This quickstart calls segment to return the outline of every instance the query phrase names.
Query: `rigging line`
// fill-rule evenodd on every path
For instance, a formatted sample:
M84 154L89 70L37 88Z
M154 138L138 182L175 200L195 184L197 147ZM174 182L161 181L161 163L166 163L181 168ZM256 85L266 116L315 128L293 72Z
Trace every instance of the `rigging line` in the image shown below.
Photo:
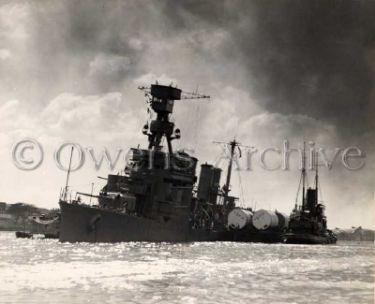
M214 160L213 164L216 166L218 161L220 157L220 155L218 155Z
M245 207L244 194L242 183L242 180L240 170L238 170L239 182L241 195L242 203L240 199L240 201L242 205L241 207Z
M323 202L324 202L323 196L320 184L320 181L318 180L319 197L321 198L320 201Z
M214 164L218 166L219 166L218 162L221 158L223 153L227 153L225 151L226 148L225 147L221 147L222 149L222 150L217 156L215 159Z
M222 151L215 159L214 164L215 166L219 166L220 165L216 163L218 162L221 157L222 159L222 155L224 152L225 156L227 154L226 150L226 146L225 143L222 147Z
M299 184L297 193L295 203L297 204L298 203L298 199L301 188L302 180L302 175L301 173Z
M193 149L196 150L198 139L198 126L200 119L199 115L200 113L200 103L197 103L196 108L196 112L194 116L194 124L193 137Z
M308 174L306 171L306 176L305 174L307 188L309 188L309 183Z

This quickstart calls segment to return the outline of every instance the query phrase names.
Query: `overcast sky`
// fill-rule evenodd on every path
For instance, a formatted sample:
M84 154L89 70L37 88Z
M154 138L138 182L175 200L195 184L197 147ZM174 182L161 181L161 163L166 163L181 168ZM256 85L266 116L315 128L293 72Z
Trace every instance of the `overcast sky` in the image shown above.
M213 144L212 140L227 141L235 137L245 145L254 146L261 150L268 147L282 148L283 140L288 139L292 148L301 147L303 141L313 141L330 155L336 147L358 146L366 155L364 169L350 172L337 160L332 169L321 168L321 180L323 199L327 207L329 227L360 225L373 228L375 221L374 181L375 163L374 104L375 44L374 1L292 1L288 0L268 1L259 0L243 1L135 1L0 1L0 158L2 162L2 178L0 184L0 200L10 202L24 201L45 207L57 207L60 188L64 185L65 173L58 169L53 160L54 150L64 141L78 142L82 147L108 148L114 155L117 147L146 146L146 139L140 131L147 118L143 95L136 87L156 81L167 84L173 83L188 91L198 91L211 95L211 101L176 101L174 119L183 134L177 148L193 149L200 162L212 162L220 155L221 147ZM294 205L300 175L294 157L290 171L267 171L261 168L259 154L253 157L253 171L235 172L233 179L233 194L241 197L241 203L259 208L274 209L289 213ZM25 137L36 138L44 148L45 158L40 168L30 172L20 170L13 164L11 156L12 146ZM95 192L104 184L96 176L104 176L111 171L104 165L98 173L87 157L83 168L70 176L72 189L90 191L91 183L95 181ZM270 153L268 161L272 164L279 159ZM113 173L122 168L118 166Z

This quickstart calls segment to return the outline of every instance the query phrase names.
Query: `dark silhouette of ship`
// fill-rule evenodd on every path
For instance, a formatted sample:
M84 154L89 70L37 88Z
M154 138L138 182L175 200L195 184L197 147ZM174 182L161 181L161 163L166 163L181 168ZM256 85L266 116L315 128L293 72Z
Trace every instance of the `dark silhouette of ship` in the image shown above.
M145 94L148 111L156 113L156 118L145 125L142 132L148 137L148 149L134 148L130 149L130 159L125 168L124 174L108 175L107 182L98 195L79 193L83 195L92 196L98 198L98 205L91 206L83 203L79 200L68 200L68 190L69 170L67 177L67 183L60 199L61 219L59 235L60 241L77 242L112 242L135 241L168 242L213 241L227 241L233 239L233 234L227 227L227 215L235 206L235 197L229 195L230 175L234 148L239 144L235 141L231 142L232 152L227 175L227 181L223 188L220 188L221 169L209 164L202 164L198 185L196 174L197 159L183 151L173 151L172 141L180 138L180 132L169 119L176 100L209 98L208 96L195 93L186 93L175 87L154 84L149 87L139 87ZM162 140L166 140L167 152L162 147Z
M332 244L336 243L337 239L336 235L331 230L327 229L327 219L325 215L325 208L324 204L318 201L319 180L318 177L318 152L314 153L315 179L315 187L306 189L305 149L304 146L302 158L302 167L300 183L298 193L302 183L302 200L301 205L296 204L291 214L287 231L284 235L285 241L287 243L300 244Z
M302 205L296 206L290 217L277 211L259 210L255 212L250 208L236 208L236 197L229 195L233 161L237 147L241 158L240 143L235 140L225 144L230 153L225 185L220 188L221 169L210 164L202 164L198 184L196 173L197 159L183 151L174 151L172 142L181 136L180 132L170 120L175 101L187 99L203 99L209 96L193 93L186 93L175 87L154 84L149 87L139 87L145 94L148 112L156 113L156 118L144 125L142 133L148 137L148 148L144 149L138 147L130 149L130 156L123 174L111 174L104 178L107 182L98 195L79 192L76 194L98 198L98 205L90 205L82 203L79 197L73 200L68 200L68 186L73 150L71 152L66 184L59 201L61 216L59 230L59 241L78 242L117 242L138 241L161 242L224 241L253 242L265 242L270 243L279 242L317 244L336 243L336 237L327 227L323 204L318 203L318 172L316 168L315 189L309 188L305 193L305 157L303 157L303 166L301 178L303 186ZM166 141L166 151L161 144Z

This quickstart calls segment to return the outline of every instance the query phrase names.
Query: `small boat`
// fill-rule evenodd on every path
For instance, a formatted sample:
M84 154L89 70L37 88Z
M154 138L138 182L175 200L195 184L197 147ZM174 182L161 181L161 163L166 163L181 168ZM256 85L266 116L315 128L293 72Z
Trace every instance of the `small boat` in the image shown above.
M44 236L45 239L58 239L59 237L59 233L45 233Z
M17 238L32 238L33 236L33 234L28 232L22 231L17 231L15 234Z

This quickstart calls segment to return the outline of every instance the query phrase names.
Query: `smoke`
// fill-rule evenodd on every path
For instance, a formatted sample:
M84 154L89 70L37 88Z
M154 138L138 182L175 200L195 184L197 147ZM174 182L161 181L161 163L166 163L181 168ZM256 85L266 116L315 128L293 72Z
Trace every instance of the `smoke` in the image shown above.
M196 22L211 29L224 28L229 34L229 38L220 51L223 63L227 57L243 66L239 73L243 79L237 79L238 84L249 89L252 97L266 109L272 112L304 114L336 124L343 136L356 136L368 131L370 122L368 114L370 103L375 103L371 91L374 84L374 74L369 63L374 58L366 58L375 50L375 25L373 21L375 6L374 1L298 1L292 0L270 1L206 1L202 4L195 1L184 1L177 9L171 2L166 17L173 20L172 24L178 29L191 28Z
M122 89L130 80L152 71L155 75L168 74L185 84L194 85L192 79L205 85L215 83L234 86L250 93L250 97L268 111L289 114L305 114L338 125L341 135L356 136L368 131L371 119L368 114L370 106L375 101L371 92L374 82L372 66L375 47L373 15L375 11L375 3L371 1L282 0L278 1L243 0L225 1L132 1L78 2L72 1L8 5L15 11L21 11L15 16L27 19L27 27L22 29L19 24L16 30L26 36L22 42L25 61L21 71L35 75L36 79L28 79L38 87L46 87L41 97L37 92L35 97L48 101L64 90L79 93L96 94ZM10 55L9 50L3 49L2 53ZM7 40L15 40L9 34ZM242 116L246 117L246 112L242 110Z

